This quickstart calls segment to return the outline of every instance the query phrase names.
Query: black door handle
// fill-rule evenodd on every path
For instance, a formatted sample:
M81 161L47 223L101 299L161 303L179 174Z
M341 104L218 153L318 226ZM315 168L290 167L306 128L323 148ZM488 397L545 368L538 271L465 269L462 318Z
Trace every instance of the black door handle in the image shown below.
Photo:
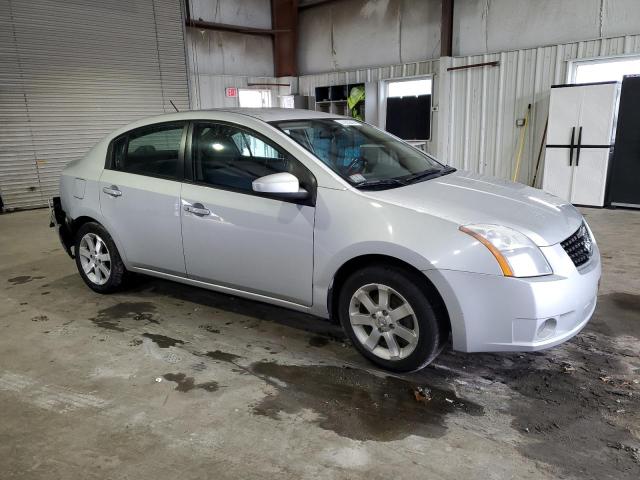
M580 125L578 137L578 141L576 155L576 166L579 166L579 161L581 149L582 125L581 127Z
M575 131L575 127L572 127L571 137L570 150L569 166L572 166L573 157L574 145Z

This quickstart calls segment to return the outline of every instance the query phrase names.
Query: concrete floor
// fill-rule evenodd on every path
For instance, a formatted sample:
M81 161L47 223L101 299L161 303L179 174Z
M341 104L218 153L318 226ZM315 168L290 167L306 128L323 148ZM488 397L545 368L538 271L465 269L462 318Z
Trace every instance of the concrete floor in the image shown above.
M139 278L126 293L102 297L85 287L48 224L46 210L0 215L0 477L9 478L83 479L100 478L332 479L419 478L442 479L563 478L640 479L640 211L585 210L603 253L604 273L596 316L581 334L561 347L534 354L462 354L445 351L432 366L416 374L388 377L365 362L328 322L269 306L149 278ZM415 401L414 386L430 388L432 400L426 403Z

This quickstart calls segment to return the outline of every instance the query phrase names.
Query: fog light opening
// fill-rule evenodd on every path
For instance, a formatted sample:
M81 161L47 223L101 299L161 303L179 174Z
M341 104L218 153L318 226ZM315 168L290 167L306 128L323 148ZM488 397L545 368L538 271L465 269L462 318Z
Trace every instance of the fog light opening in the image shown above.
M538 328L537 335L538 339L543 339L552 336L555 332L557 324L557 320L554 318L549 318L542 323Z

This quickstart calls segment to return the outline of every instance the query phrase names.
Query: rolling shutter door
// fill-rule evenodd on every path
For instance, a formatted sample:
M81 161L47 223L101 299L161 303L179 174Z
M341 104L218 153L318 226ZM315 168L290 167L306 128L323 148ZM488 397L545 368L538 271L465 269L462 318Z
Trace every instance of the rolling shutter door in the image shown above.
M0 0L0 188L0 197L6 205L14 205L19 207L41 204L40 192L37 191L38 179L35 164L35 154L29 129L26 101L25 94L18 66L19 65L14 32L11 20L9 0Z
M49 197L57 194L60 171L68 162L82 157L97 141L116 128L142 117L173 111L170 100L181 110L189 109L188 87L185 60L181 3L173 0L66 0L32 0L28 2L0 0L0 56L0 116L2 123L0 134L0 191L6 208L27 208L45 205Z

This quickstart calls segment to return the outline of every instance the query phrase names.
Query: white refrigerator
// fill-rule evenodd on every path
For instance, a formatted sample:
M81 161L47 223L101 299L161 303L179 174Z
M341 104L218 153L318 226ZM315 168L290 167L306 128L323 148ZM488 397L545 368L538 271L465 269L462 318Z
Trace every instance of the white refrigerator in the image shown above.
M578 205L603 207L605 202L605 192L611 152L613 146L619 93L619 82L602 82L600 83L551 86L549 120L542 188L546 191Z

